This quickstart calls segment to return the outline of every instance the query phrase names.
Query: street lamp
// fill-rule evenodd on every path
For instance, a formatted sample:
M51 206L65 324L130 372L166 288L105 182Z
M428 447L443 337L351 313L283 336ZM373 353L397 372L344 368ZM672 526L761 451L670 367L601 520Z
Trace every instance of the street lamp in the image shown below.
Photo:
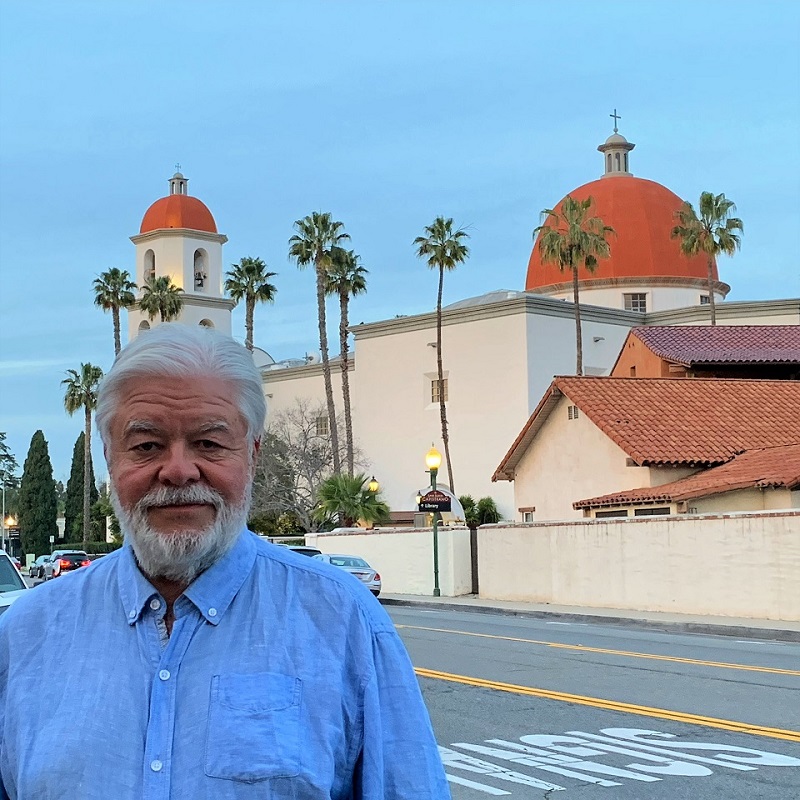
M373 494L377 494L380 487L379 483L373 474L368 484L368 490Z
M434 573L434 582L433 597L440 597L439 576L438 551L438 531L439 511L433 513L433 520L432 524L433 532L433 551ZM433 445L424 458L431 480L431 491L436 491L436 478L441 465L442 457L438 450Z

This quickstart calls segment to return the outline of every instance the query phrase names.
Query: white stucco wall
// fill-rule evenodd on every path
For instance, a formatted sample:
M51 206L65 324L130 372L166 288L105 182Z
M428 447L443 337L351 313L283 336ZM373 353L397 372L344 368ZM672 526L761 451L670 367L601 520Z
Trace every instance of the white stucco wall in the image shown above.
M353 529L339 529L328 533L307 534L305 538L307 544L318 547L324 553L357 555L365 559L382 577L382 593L432 595L434 583L433 566L433 535L431 529L379 529L372 531ZM439 580L441 596L457 596L472 592L469 530L465 528L440 528L438 535Z
M800 508L800 497L792 497L798 494L785 489L762 489L755 488L729 492L689 501L686 503L695 509L698 514L729 512L764 511ZM800 526L798 526L798 536L800 536Z
M515 509L535 507L534 520L562 520L583 518L583 512L572 507L572 502L613 492L650 485L650 468L626 466L627 455L601 431L580 411L577 419L568 419L568 406L573 404L566 397L562 397L517 466L514 483Z
M605 287L584 287L580 289L580 299L583 303L619 309L625 309L625 294L646 294L646 313L700 305L700 296L708 293L704 286L683 287L679 286L654 286L646 284L637 285L636 284ZM552 295L560 299L572 300L572 287ZM715 292L715 299L718 304L723 302L723 297L719 292Z
M479 582L481 597L580 606L800 621L800 511L690 516L480 527L479 532Z

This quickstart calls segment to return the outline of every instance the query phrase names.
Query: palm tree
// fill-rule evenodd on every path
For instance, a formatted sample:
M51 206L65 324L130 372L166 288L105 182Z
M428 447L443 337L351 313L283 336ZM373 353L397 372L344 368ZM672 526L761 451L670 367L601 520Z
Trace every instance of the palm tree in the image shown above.
M368 523L381 523L389 520L389 506L379 498L379 492L371 492L368 486L370 479L362 473L357 475L335 474L324 481L319 488L317 505L312 515L316 521L325 522L335 519L340 527L354 527L359 520Z
M245 322L246 332L245 345L249 351L253 352L253 319L256 302L266 302L273 303L278 289L268 281L271 277L275 277L277 273L267 271L267 266L262 259L250 257L242 257L238 265L232 264L232 270L226 273L227 277L224 287L236 303L245 298Z
M130 280L130 275L127 271L116 268L111 268L98 276L93 283L95 294L94 303L105 311L111 310L113 322L115 351L115 356L119 354L121 349L120 334L120 309L132 307L137 303L133 292L137 287L135 283Z
M368 270L359 264L359 256L352 252L339 247L333 247L331 253L331 262L326 274L325 292L329 295L338 295L340 307L340 323L339 327L340 341L342 387L345 421L347 470L349 475L353 476L354 462L354 453L350 391L349 385L348 310L350 297L366 292L366 277Z
M743 224L741 219L729 215L737 210L735 204L722 194L714 195L709 192L702 192L699 201L700 216L698 217L691 203L685 201L675 215L678 223L671 231L671 238L679 238L682 252L689 257L704 253L707 259L707 284L712 326L716 326L716 317L713 270L715 263L715 257L722 253L731 256L740 248L741 240L739 234L743 232Z
M182 296L183 290L173 284L169 276L156 277L154 276L146 279L139 305L140 310L148 314L151 321L159 314L161 322L169 322L179 317L183 304Z
M72 370L67 370L67 378L61 382L62 386L66 386L64 401L66 411L71 415L83 407L85 416L83 511L83 544L85 549L89 540L91 526L90 505L91 445L91 417L97 401L97 388L103 373L101 369L88 363L81 363L80 371Z
M333 247L337 247L350 238L343 230L343 223L333 220L329 212L314 212L302 219L295 221L294 226L297 233L289 239L289 257L295 259L300 270L313 263L316 275L316 283L320 347L332 448L334 460L334 471L338 473L341 467L335 411L328 350L326 323L325 294L326 273L331 261L330 253Z
M462 240L470 238L463 229L453 230L453 219L438 216L431 225L424 228L425 236L417 237L412 244L417 248L417 257L422 258L427 257L428 268L439 270L439 275L436 314L436 344L438 379L438 391L442 432L442 440L444 445L450 490L455 493L453 473L450 452L444 385L444 379L442 353L442 301L444 272L453 270L468 258L469 250Z
M594 200L590 196L583 201L574 199L568 195L559 209L545 209L541 212L542 224L533 231L534 238L539 233L538 243L543 263L555 263L562 272L568 269L572 272L573 295L576 329L576 375L583 375L581 319L580 314L578 271L581 266L591 273L598 268L598 260L610 257L610 247L606 237L615 233L613 228L606 226L599 217L588 216Z

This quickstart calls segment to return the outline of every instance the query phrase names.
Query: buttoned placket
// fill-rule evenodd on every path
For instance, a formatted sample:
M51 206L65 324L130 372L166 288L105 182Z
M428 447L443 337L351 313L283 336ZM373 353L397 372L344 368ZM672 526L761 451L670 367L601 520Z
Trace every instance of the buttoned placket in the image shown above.
M181 597L176 601L174 623L166 647L162 647L162 635L158 627L166 625L163 621L165 606L163 599L154 597L149 603L138 624L146 644L149 660L153 668L153 679L151 687L150 710L144 752L144 773L143 780L144 796L151 800L169 800L171 789L172 754L177 698L177 680L181 663L196 631L206 621L188 598Z

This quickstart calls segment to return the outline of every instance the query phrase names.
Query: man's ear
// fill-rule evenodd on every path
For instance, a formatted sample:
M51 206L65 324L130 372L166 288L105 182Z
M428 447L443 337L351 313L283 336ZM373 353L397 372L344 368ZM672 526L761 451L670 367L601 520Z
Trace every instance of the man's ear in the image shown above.
M253 459L254 461L259 452L261 444L261 438L254 440L253 445Z

